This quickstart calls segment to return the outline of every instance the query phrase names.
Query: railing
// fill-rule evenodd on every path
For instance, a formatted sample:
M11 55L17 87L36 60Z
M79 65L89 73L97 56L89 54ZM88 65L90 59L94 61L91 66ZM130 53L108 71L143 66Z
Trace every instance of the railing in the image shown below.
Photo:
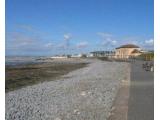
M153 61L149 61L151 62L146 62L142 64L142 68L146 71L154 71L154 65Z

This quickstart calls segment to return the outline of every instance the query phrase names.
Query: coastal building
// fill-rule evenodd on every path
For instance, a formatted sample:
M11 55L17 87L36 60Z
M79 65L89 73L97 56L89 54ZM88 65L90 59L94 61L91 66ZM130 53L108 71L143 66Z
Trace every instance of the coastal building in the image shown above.
M83 58L87 57L87 55L82 53L78 54L74 54L70 56L73 58Z
M71 58L79 58L80 57L79 54L73 54L72 53Z
M49 58L55 59L64 58L70 58L72 56L68 55L56 55Z
M141 51L139 50L141 50L139 46L132 44L125 44L127 45L123 45L117 48L116 47L115 58L120 59L127 58L136 57L140 55L141 55Z
M90 56L95 57L106 57L113 58L111 57L115 56L115 51L93 51L95 52L90 52Z

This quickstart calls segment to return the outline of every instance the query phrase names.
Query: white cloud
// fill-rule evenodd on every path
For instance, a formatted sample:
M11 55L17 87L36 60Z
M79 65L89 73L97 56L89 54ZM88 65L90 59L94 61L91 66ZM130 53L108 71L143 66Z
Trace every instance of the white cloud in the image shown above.
M77 44L76 47L79 48L84 48L88 46L88 42L81 42Z
M149 45L153 45L154 43L154 39L150 38L152 39L146 40L145 39L145 44Z
M113 40L111 41L113 45L116 45L117 43L117 41L115 40Z
M64 40L70 40L72 37L73 36L69 33L65 34L64 35Z
M12 47L20 47L29 46L35 44L37 42L37 38L25 35L20 33L15 32L13 33L12 33L8 36L10 37L7 37L6 41L6 45Z
M53 44L51 43L47 43L44 41L43 40L43 39L37 36L30 36L26 34L18 33L12 32L14 33L9 33L11 34L7 35L6 44L6 50L9 52L14 52L12 51L19 53L19 52L21 53L25 52L24 53L28 52L27 53L31 52L33 53L38 51L40 52L49 50L53 49Z
M145 40L142 45L142 46L144 49L148 49L153 50L154 48L154 39L152 37L151 39Z
M49 48L54 46L54 44L52 43L47 43L46 42L45 47Z
M113 46L117 44L117 41L115 40L107 39L109 40L104 40L102 43L103 46L109 46L109 45Z
M107 47L105 46L110 47L112 47L116 45L117 43L117 41L113 39L113 36L111 34L103 32L99 32L96 34L102 38L102 40L101 45Z

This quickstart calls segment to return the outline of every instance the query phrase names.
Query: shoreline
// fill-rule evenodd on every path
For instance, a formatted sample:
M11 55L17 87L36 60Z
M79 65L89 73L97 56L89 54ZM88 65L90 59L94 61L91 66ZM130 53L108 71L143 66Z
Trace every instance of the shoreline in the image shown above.
M6 93L6 120L10 120L14 118L27 119L33 119L37 120L42 119L56 119L63 120L63 119L67 120L80 119L95 120L99 119L102 120L108 118L110 109L112 105L117 93L121 83L121 80L125 79L127 75L126 70L128 67L127 63L109 62L97 60L94 60L86 67L72 71L60 78L54 81L45 82L40 84L37 84L32 86L28 86L24 88Z
M68 73L77 69L79 69L87 66L88 63L86 62L69 63L61 61L61 63L58 63L54 61L52 62L46 62L48 61L41 63L40 62L34 63L28 63L16 65L6 65L5 69L6 73L6 78L5 80L6 84L5 89L6 87L6 92L12 91L18 89L25 87L29 85L33 85L39 83L41 83L47 81L54 80Z

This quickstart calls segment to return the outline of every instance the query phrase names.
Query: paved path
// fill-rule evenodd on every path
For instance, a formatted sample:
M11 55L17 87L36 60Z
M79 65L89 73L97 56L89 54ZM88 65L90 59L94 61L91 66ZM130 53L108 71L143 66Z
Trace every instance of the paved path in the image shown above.
M145 71L142 68L142 62L137 62L132 64L131 74L131 78L130 95L129 101L128 116L128 120L154 120L154 77L153 72Z

